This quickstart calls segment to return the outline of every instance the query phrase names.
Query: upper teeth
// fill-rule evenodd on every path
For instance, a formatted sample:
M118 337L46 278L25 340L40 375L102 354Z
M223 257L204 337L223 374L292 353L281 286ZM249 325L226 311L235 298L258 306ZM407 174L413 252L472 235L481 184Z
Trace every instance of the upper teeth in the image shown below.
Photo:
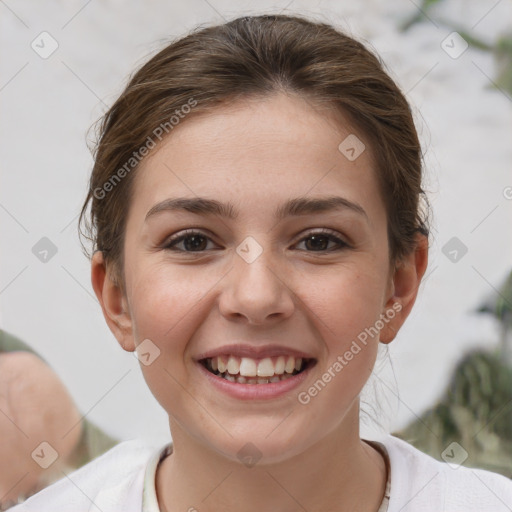
M275 375L281 375L285 373L291 373L295 370L299 371L302 366L303 358L296 358L292 356L280 356L272 358L269 357L258 360L246 357L241 358L233 356L217 356L209 359L209 364L214 371L219 371L219 373L223 373L227 372L232 375L240 375L246 377L271 377Z

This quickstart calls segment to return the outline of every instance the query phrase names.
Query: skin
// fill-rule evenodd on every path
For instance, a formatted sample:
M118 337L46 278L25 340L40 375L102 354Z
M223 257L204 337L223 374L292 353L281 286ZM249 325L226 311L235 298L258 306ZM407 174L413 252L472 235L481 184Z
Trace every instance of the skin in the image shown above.
M157 469L156 487L161 510L252 511L268 509L286 511L377 510L385 492L386 468L381 454L359 438L359 394L372 372L379 342L390 343L410 312L427 264L427 241L419 236L417 248L394 268L389 259L386 212L377 183L370 146L352 163L337 148L351 132L364 140L343 117L315 107L299 97L280 94L263 99L244 100L182 122L139 167L127 222L124 250L125 294L99 251L93 255L91 279L108 325L125 351L133 351L144 339L150 339L161 352L151 365L140 365L146 382L167 413L175 450ZM257 401L242 401L216 391L198 371L194 358L200 353L242 340L257 347L268 341L307 352L318 361L305 383L283 397ZM313 384L365 329L372 325L397 302L402 308L307 406L299 403L296 395ZM151 207L167 198L198 196L231 202L240 214L236 220L187 212L161 212L144 221ZM273 210L290 198L334 196L360 204L366 216L347 209L290 217L277 222ZM208 237L201 254L179 242L182 253L161 247L170 236L194 227ZM235 250L247 236L252 236L261 246L263 253L249 265ZM236 454L250 441L261 453L261 459L251 469L241 463ZM310 239L311 233L327 227L348 245L340 247L328 237L320 251Z
M71 457L81 435L81 415L65 386L53 370L43 361L32 353L17 351L0 354L0 412L0 454L0 504L15 503L19 496L33 494L55 480L63 476L61 472ZM48 443L57 451L58 457L48 468L43 468L34 461L31 455L43 441Z

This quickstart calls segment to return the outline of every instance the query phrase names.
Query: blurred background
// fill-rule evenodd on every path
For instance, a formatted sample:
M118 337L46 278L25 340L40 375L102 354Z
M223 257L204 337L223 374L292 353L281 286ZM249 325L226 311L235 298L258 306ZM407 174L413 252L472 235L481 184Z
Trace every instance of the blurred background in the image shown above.
M115 441L140 437L163 443L169 436L167 417L147 388L135 357L121 349L105 323L91 286L89 262L82 253L77 234L78 214L85 196L93 160L87 147L87 130L119 95L130 73L167 42L202 24L219 23L243 14L296 13L329 22L372 47L384 60L389 72L410 100L424 149L425 185L433 210L430 263L413 312L387 353L382 355L365 393L369 413L381 426L363 419L363 434L379 430L396 433L440 459L449 443L455 439L469 452L469 462L512 476L512 389L510 348L511 296L509 274L512 267L512 0L400 0L259 2L220 0L122 2L118 0L43 1L1 0L0 5L0 135L1 145L0 220L2 239L0 258L0 328L24 341L54 369L83 416Z

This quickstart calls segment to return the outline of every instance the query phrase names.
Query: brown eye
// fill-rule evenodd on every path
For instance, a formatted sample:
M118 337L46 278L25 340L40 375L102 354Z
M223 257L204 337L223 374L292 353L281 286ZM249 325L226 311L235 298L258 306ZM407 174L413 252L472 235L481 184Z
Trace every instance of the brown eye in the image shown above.
M319 232L314 232L303 238L299 243L304 243L307 252L329 252L343 249L348 247L349 245L329 231L321 231ZM335 247L329 247L329 243L334 243Z
M190 231L183 234L180 234L170 239L168 243L165 244L164 248L172 251L183 252L201 252L208 250L207 246L210 239L202 233L197 231ZM177 248L179 244L183 244L181 248Z

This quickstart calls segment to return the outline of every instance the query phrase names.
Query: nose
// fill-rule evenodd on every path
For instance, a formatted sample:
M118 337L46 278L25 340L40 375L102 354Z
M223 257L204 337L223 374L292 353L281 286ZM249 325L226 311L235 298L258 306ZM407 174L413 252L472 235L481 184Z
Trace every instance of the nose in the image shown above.
M283 273L278 270L270 255L271 250L265 250L255 261L249 262L237 254L234 255L234 266L228 274L219 302L220 313L230 320L244 318L249 324L262 325L270 321L282 320L291 316L295 307L292 290Z

